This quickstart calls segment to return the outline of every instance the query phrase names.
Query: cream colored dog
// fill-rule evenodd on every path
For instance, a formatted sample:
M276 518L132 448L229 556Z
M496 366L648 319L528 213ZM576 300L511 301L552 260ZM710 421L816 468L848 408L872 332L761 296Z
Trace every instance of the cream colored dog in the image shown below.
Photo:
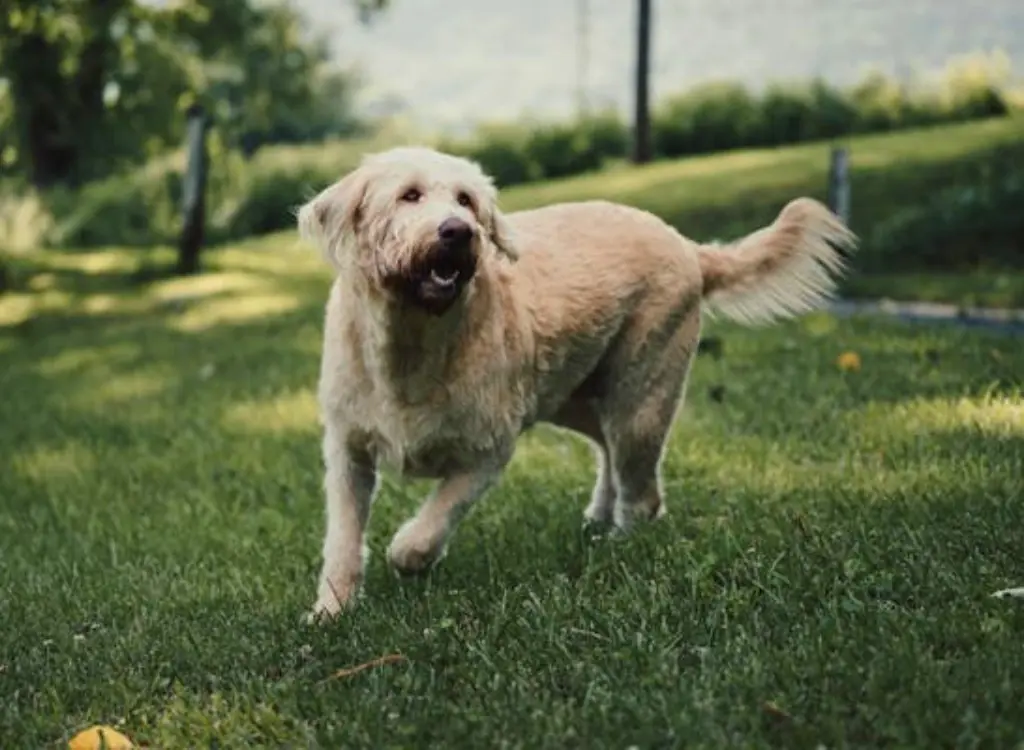
M324 428L326 528L319 592L311 617L336 614L360 589L365 561L364 537L379 469L387 466L408 476L441 480L434 492L394 536L387 553L392 566L403 574L424 571L440 558L461 516L494 484L513 454L519 434L543 421L575 431L595 443L600 469L585 518L627 530L634 521L657 518L664 510L660 479L661 458L698 343L703 308L747 324L767 323L814 309L828 297L844 264L839 250L855 246L855 236L821 204L805 197L789 203L772 224L728 246L704 245L688 240L651 213L604 201L569 203L502 215L492 181L475 163L426 148L403 147L366 157L361 166L302 206L297 217L301 235L321 248L337 273L327 302L319 398Z

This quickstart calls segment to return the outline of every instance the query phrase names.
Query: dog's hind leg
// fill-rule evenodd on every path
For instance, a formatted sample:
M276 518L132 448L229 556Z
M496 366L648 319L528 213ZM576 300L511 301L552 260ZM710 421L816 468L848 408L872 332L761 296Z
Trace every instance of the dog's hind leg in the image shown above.
M660 463L678 400L664 390L659 389L637 404L634 416L623 414L608 419L609 456L617 492L613 513L614 525L625 532L637 521L652 520L661 517L665 511L661 481Z
M602 525L612 524L616 493L611 463L606 440L598 416L591 403L581 398L573 398L556 414L552 421L556 425L573 431L588 438L594 444L597 467L597 478L591 494L591 499L584 513L585 522Z
M442 480L430 497L425 501L416 514L402 525L393 538L388 548L388 558L395 571L407 575L425 572L443 557L449 539L460 521L473 505L497 480L504 465L500 465L454 475Z
M613 362L610 390L597 405L616 489L613 521L620 530L628 530L635 522L659 518L665 511L661 480L661 460L675 417L683 402L689 373L699 334L699 316L693 315L682 321L666 321L665 327L648 331L641 349L625 347Z

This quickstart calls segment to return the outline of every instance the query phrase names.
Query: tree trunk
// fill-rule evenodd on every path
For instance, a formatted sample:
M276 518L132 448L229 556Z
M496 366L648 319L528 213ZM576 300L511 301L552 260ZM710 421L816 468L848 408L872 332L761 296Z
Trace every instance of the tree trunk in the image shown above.
M27 156L30 178L35 186L44 188L71 179L76 161L76 150L71 135L65 126L66 120L62 109L68 106L66 83L60 73L59 51L47 41L41 31L24 36L13 45L9 54L10 82L16 121L22 145Z
M638 0L637 12L637 31L634 132L633 161L638 164L648 162L651 158L651 128L649 112L649 80L650 54L651 0Z
M62 71L62 50L47 39L44 30L38 29L13 37L6 53L5 67L9 78L20 144L26 157L30 179L35 186L44 189L60 183L73 184L84 177L81 161L82 154L88 151L91 138L102 128L104 112L103 95L109 69L117 50L109 30L115 17L127 4L126 0L90 0L82 10L83 27L91 33L84 46L74 76L67 76Z

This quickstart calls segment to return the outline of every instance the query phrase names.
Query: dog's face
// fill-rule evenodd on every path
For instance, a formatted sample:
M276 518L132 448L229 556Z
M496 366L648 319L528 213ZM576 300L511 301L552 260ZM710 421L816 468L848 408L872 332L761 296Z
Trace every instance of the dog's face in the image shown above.
M370 282L373 290L396 302L412 304L438 316L448 310L471 283L488 253L499 253L514 261L516 257L506 221L497 208L494 184L474 162L421 147L401 147L367 157L358 168L316 196L298 212L300 234L319 245L340 274L362 273Z

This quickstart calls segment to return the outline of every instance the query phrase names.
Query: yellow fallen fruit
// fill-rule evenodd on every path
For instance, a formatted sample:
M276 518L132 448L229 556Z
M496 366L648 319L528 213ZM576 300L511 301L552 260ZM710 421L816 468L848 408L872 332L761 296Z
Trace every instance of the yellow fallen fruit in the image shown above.
M858 354L855 352L848 351L841 354L837 359L837 364L840 369L848 371L851 370L859 370L861 365L861 360Z
M69 743L69 750L99 750L104 747L108 750L132 750L135 746L127 737L109 726L97 725L84 730L71 739Z

